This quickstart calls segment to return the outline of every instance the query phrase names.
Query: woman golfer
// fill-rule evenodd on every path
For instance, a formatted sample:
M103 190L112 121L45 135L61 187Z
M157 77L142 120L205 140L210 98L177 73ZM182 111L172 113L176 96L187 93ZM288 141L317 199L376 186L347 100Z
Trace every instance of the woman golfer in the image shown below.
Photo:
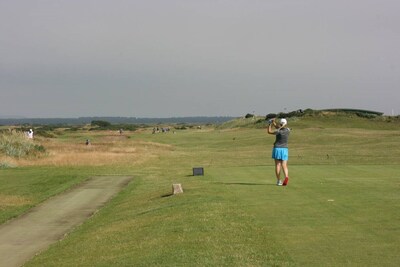
M268 133L276 136L276 138L272 152L272 157L275 161L275 170L277 181L277 185L280 186L282 185L285 186L288 184L289 177L288 176L288 168L287 164L288 158L288 140L290 132L290 129L286 127L287 125L287 119L280 119L279 125L277 124L275 119L272 119L268 127ZM285 176L283 183L280 177L282 168ZM271 129L274 125L275 129Z

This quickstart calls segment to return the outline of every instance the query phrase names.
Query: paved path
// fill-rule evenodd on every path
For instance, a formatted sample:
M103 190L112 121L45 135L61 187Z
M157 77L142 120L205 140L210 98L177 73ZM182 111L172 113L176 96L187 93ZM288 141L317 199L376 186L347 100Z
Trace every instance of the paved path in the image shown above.
M61 239L64 235L83 222L92 215L133 179L128 176L96 176L69 191L49 199L25 214L0 226L0 266L9 267L20 266L39 252L47 249L49 245Z

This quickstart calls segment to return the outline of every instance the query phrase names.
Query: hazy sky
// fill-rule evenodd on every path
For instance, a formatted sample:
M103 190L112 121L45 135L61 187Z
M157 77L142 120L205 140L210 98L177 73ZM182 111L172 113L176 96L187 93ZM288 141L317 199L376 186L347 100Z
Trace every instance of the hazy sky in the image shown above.
M183 116L240 116L252 112L260 115L306 108L359 108L400 114L400 1L396 0L152 0L0 0L0 116L56 117L104 116L160 117Z

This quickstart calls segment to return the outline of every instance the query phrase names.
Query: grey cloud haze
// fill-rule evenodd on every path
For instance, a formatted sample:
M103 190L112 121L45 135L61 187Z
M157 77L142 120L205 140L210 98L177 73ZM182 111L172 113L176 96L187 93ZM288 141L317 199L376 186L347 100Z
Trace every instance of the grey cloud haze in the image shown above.
M261 1L221 0L117 1L65 1L39 0L23 1L1 0L0 8L0 116L12 115L34 117L121 116L146 117L240 115L253 111L259 114L304 108L362 108L399 114L400 82L400 17L398 13L400 2L387 0L319 1L315 0Z

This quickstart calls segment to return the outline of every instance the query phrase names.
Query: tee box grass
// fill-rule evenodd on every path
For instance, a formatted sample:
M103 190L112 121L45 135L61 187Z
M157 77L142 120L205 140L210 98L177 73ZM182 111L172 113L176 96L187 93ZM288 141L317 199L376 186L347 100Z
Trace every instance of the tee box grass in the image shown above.
M106 206L65 238L28 262L26 266L385 266L398 266L400 262L400 201L399 191L400 183L400 153L396 146L400 141L399 126L392 126L382 130L380 126L357 121L352 127L341 127L337 123L325 122L296 121L291 124L289 171L290 181L287 187L276 187L273 162L270 156L274 137L266 134L265 129L247 128L209 128L187 130L164 134L151 134L151 130L132 133L129 138L121 141L126 146L145 146L149 148L157 144L164 151L156 153L145 162L119 165L105 163L104 167L74 167L71 173L76 177L80 169L84 175L71 180L77 182L94 173L121 174L133 174L136 178ZM11 189L0 185L0 192L17 195L24 186L25 176L40 181L40 172L46 170L48 178L62 171L57 168L38 167L8 169L0 172L3 184L14 178L16 185ZM171 196L171 184L182 183L184 194ZM192 176L192 167L204 166L205 176ZM69 186L66 181L61 179L55 194Z

